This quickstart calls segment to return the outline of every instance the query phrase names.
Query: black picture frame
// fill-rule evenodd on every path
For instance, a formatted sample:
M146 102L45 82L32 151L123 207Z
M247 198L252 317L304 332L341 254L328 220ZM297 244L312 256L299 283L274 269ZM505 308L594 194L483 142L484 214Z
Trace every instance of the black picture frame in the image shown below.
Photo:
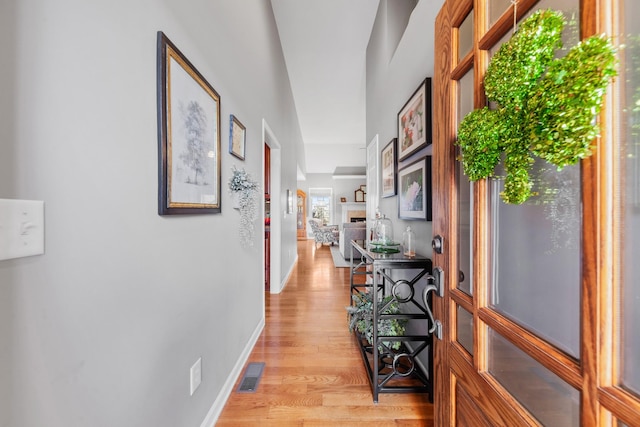
M161 30L157 32L157 105L158 127L158 215L193 214L212 214L221 212L220 111L220 96L199 72Z
M406 220L421 220L432 221L432 165L431 156L425 156L405 166L398 171L398 218Z
M397 187L396 180L398 163L397 158L397 138L393 138L381 151L381 197L384 198L395 196L397 193Z
M402 161L413 155L418 151L432 143L431 78L426 78L418 87L399 112L397 118L398 133L397 134L397 155L398 161Z

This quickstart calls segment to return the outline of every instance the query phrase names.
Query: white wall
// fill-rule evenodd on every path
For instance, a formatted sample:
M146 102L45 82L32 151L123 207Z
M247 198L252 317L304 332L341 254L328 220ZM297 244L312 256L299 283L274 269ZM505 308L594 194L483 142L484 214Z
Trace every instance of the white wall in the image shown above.
M232 209L226 187L232 163L245 168L261 181L262 120L266 119L282 147L282 188L295 188L297 148L300 133L271 8L268 1L140 0L3 0L0 4L0 152L0 197L45 200L46 255L0 262L0 427L137 426L196 426L213 419L224 398L234 369L263 323L262 227L257 229L254 248L242 249L237 238L238 212ZM222 213L215 215L159 217L157 209L156 30L163 30L221 95L222 127ZM227 154L227 132L230 114L236 114L247 128L246 162L241 162ZM202 356L203 385L189 397L189 367ZM294 219L282 222L282 252L296 247Z
M381 0L372 34L367 50L367 140L370 141L379 133L379 149L382 150L392 139L397 137L397 114L425 78L433 76L433 66L434 22L443 0L433 1L419 0L412 12L402 37L396 47L398 28L406 23L406 11L395 9L400 8L411 9L415 3L410 0L400 2L393 0ZM415 232L418 242L416 250L425 256L431 256L431 247L432 231L431 222L421 221L407 221L398 219L398 196L380 199L379 206L381 213L392 219L394 226L394 234L399 240L409 224ZM399 169L405 164L409 164L426 154L431 154L431 145L399 165Z

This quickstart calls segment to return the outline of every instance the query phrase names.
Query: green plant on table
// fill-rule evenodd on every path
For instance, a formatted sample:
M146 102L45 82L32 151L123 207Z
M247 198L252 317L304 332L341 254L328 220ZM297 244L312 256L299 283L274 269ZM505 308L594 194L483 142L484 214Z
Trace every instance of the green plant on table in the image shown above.
M371 293L356 293L352 295L353 305L346 307L349 317L349 329L360 333L366 338L369 343L373 343L373 305ZM378 336L401 336L404 334L407 321L403 319L378 319ZM378 313L383 314L399 314L400 310L399 303L392 296L388 296L378 301ZM396 350L400 349L401 345L400 341L382 342L385 347Z

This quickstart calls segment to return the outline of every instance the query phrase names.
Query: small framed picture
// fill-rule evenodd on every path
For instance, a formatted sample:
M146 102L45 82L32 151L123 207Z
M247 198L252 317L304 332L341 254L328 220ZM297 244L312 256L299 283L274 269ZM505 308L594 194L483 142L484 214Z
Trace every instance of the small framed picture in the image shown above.
M424 220L431 221L432 217L431 160L431 156L427 156L416 161L410 164L398 171L398 216L400 219L413 220Z
M396 185L397 163L397 154L396 150L397 140L395 137L384 147L381 153L381 172L382 190L381 197L385 198L397 195L396 194Z
M420 85L398 114L397 122L398 128L398 161L404 160L422 148L431 144L431 79L427 77Z
M347 202L347 198L345 197L341 197L340 200L341 203L345 203Z
M230 153L241 160L245 160L246 132L246 128L234 115L230 115L230 127L229 150Z

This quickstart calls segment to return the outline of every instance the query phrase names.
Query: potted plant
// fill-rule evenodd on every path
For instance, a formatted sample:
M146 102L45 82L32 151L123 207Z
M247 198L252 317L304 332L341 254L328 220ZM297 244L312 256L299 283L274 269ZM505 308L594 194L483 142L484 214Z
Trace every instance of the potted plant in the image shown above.
M373 343L373 310L372 293L367 292L365 293L357 293L352 295L353 305L346 307L349 316L349 329L358 333L370 343ZM404 335L406 325L407 321L403 319L378 319L378 336L400 336ZM387 296L378 301L378 312L381 314L400 314L399 302L391 296ZM400 350L402 343L399 341L391 341L389 342L382 342L379 348L382 352L384 347L395 350Z
M231 194L234 199L235 208L239 209L240 213L240 226L239 231L241 242L244 246L253 246L253 239L254 223L258 215L258 200L259 186L244 169L237 169L234 165L232 168L232 175L229 181L229 189Z

